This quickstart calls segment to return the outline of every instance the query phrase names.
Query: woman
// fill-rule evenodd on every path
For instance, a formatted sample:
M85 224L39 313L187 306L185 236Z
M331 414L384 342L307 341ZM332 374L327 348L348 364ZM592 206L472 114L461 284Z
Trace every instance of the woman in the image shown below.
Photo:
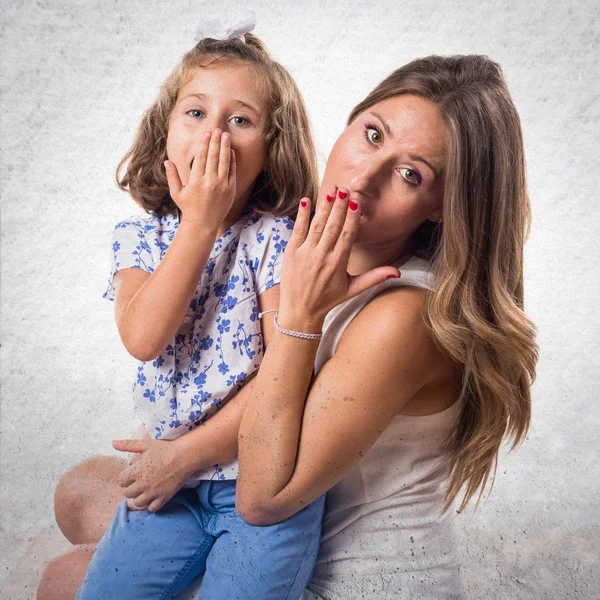
M452 534L450 506L464 487L461 510L477 492L481 493L496 464L499 446L506 435L517 444L526 434L530 418L530 392L537 356L533 326L523 312L523 246L529 221L522 139L518 116L497 64L481 56L418 59L393 73L354 109L329 158L314 219L309 227L307 200L301 208L284 258L277 322L288 331L275 336L267 350L241 421L238 450L240 466L236 509L248 522L265 525L286 518L328 490L321 550L305 599L412 598L450 599L462 597ZM314 333L324 330L320 342L296 337L291 332ZM395 271L385 264L402 269L402 279L385 279Z
M453 540L450 507L464 487L460 510L483 489L496 464L499 447L506 435L516 444L524 438L530 420L530 392L537 356L533 326L523 312L523 247L529 221L522 139L519 120L498 66L483 56L425 57L395 71L351 112L348 126L331 151L313 223L308 225L310 200L302 202L292 240L287 246L281 285L271 289L280 296L277 324L287 332L273 334L241 419L237 511L252 524L263 525L286 518L329 489L321 550L305 599L402 598L460 598L462 594ZM57 585L68 566L59 560L48 568L41 586L60 596ZM69 557L85 567L92 545ZM323 328L322 340L296 338L291 333L317 334Z

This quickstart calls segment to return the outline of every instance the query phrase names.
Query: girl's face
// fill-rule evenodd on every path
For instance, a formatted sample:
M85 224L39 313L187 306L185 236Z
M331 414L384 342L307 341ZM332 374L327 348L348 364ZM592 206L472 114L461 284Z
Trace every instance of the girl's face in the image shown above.
M442 179L445 166L445 126L437 107L432 103L417 96L404 94L380 102L362 112L337 140L328 159L324 180L325 190L335 187L348 188L350 197L360 202L362 214L356 243L383 250L403 246L419 225L428 219L436 222L441 220Z
M265 127L267 119L267 106L259 84L260 78L253 67L244 63L232 61L220 61L211 66L198 68L180 90L168 124L167 151L168 159L176 164L183 186L188 182L192 165L202 134L206 131L218 129L231 135L231 145L236 157L236 198L235 203L239 206L246 203L252 190L254 182L264 167L266 158Z

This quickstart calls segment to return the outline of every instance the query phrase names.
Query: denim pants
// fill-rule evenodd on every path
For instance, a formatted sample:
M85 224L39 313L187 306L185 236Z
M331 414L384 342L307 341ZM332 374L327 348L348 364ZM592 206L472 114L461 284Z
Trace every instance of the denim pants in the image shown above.
M199 600L297 600L302 594L312 574L319 547L325 496L319 498L298 513L280 523L265 527L248 525L235 511L235 480L207 481L194 488L181 490L156 513L129 510L124 500L119 506L115 517L100 541L76 598L80 600L135 600L170 599L181 593L196 577L203 576Z

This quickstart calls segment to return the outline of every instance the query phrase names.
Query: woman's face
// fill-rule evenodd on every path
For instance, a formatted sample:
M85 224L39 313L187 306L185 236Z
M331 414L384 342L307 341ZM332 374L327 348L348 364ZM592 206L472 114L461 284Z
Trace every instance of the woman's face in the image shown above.
M445 166L445 125L435 104L414 95L405 94L382 101L365 110L349 125L336 142L328 160L323 184L326 191L334 187L349 189L350 198L359 201L362 211L361 223L356 243L385 249L404 244L417 227L427 219L437 222L441 220L442 179Z

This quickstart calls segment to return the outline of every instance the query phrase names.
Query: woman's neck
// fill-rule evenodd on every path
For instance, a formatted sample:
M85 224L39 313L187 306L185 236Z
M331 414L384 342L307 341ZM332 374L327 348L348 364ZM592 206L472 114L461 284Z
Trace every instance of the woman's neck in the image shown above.
M408 243L405 243L400 246L396 245L386 248L376 248L370 247L360 244L355 244L351 253L348 265L348 271L351 275L356 276L381 266L394 266L398 268L410 259L413 253Z

